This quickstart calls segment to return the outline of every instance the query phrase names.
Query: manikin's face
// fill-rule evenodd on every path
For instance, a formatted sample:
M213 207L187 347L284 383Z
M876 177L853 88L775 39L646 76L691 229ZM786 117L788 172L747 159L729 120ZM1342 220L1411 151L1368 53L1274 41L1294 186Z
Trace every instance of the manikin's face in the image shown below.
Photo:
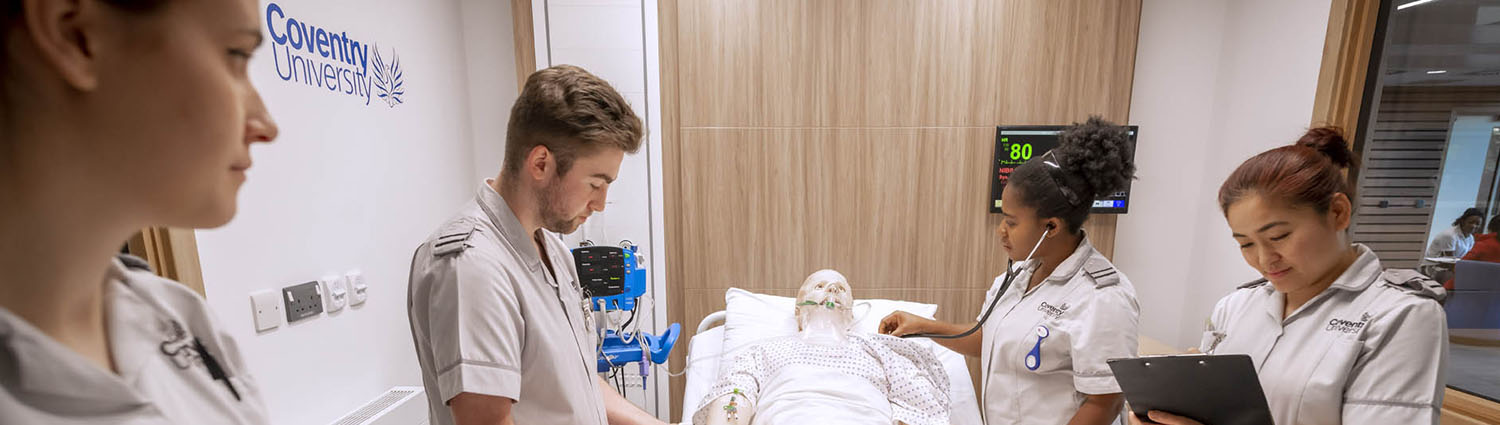
M796 313L800 331L816 325L829 325L832 329L841 331L846 330L853 324L852 306L853 302L852 291L846 278L838 272L825 269L814 273L807 278L799 290Z

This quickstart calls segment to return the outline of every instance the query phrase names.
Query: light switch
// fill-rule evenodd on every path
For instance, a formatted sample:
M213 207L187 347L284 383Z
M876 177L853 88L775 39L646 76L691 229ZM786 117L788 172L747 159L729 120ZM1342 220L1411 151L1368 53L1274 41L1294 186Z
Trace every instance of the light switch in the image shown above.
M349 300L349 305L361 305L367 300L368 294L368 287L365 278L360 270L356 269L346 273L345 278L348 284Z
M330 275L322 278L318 281L323 287L323 294L325 298L325 311L330 312L341 310L348 302L348 294L346 282L344 276L336 276Z
M282 304L276 291L267 289L250 293L255 326L257 331L265 331L279 327L283 316L282 309Z

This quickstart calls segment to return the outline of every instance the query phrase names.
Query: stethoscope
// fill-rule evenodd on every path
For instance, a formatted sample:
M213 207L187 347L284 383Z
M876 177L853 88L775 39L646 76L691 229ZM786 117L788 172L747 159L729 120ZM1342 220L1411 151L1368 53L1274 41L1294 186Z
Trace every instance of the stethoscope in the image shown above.
M923 333L910 334L901 336L901 338L957 339L969 336L982 328L989 318L1000 300L1018 273L1015 269L1013 259L1007 259L1007 272L996 294L980 319L973 327L962 333L950 335ZM1027 266L1035 253L1048 236L1044 233L1022 263ZM1051 231L1056 227L1049 222L1046 226L1047 231ZM1038 332L1045 333L1045 329ZM1038 348L1032 351L1037 352Z

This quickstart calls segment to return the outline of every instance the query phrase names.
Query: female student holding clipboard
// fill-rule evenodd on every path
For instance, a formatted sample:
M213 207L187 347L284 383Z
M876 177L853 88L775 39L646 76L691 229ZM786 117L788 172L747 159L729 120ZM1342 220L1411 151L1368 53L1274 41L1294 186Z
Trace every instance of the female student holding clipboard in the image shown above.
M1210 318L1199 350L1209 354L1247 354L1253 361L1276 424L1311 424L1438 423L1448 350L1445 315L1438 301L1446 294L1439 284L1410 270L1384 270L1377 256L1366 246L1349 242L1347 233L1354 207L1353 196L1343 171L1354 162L1346 142L1335 128L1314 128L1295 143L1262 153L1241 164L1222 185L1218 201L1246 261L1264 277L1244 285L1218 302ZM1184 425L1198 422L1166 412L1150 411L1148 424Z

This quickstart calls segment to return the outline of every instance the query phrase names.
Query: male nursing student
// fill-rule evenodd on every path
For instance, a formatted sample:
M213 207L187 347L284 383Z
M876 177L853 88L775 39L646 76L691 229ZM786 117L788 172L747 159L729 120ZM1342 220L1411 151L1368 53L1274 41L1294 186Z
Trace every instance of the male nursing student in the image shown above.
M1411 270L1384 269L1372 249L1348 242L1347 232L1355 204L1344 171L1354 160L1342 136L1332 128L1315 128L1294 144L1262 153L1242 163L1221 186L1218 201L1245 260L1265 277L1244 285L1217 302L1199 349L1208 354L1246 354L1252 359L1276 425L1438 424L1445 385L1448 342L1445 314L1439 303L1445 293L1441 285ZM1148 420L1170 425L1197 424L1193 420L1165 412L1151 411Z
M1002 195L1004 219L999 231L1009 258L1027 259L995 281L982 308L995 307L979 332L957 339L933 339L937 343L968 356L980 357L983 370L982 418L985 424L1103 425L1111 423L1122 414L1123 397L1106 360L1136 356L1138 307L1132 284L1102 254L1093 248L1082 229L1093 200L1118 191L1134 174L1127 129L1095 118L1061 132L1059 147L1016 168ZM881 332L898 336L933 333L957 334L972 326L933 321L900 311L882 319ZM999 291L1008 279L1012 283L1004 292Z
M616 177L624 154L638 150L643 134L641 121L612 86L582 69L571 66L557 66L532 73L512 109L507 134L504 165L499 177L479 184L476 196L415 251L411 267L408 307L409 318L434 425L501 424L661 424L614 391L593 372L596 351L593 330L585 326L586 307L571 256L557 234L573 232L594 212L603 210L609 186Z

